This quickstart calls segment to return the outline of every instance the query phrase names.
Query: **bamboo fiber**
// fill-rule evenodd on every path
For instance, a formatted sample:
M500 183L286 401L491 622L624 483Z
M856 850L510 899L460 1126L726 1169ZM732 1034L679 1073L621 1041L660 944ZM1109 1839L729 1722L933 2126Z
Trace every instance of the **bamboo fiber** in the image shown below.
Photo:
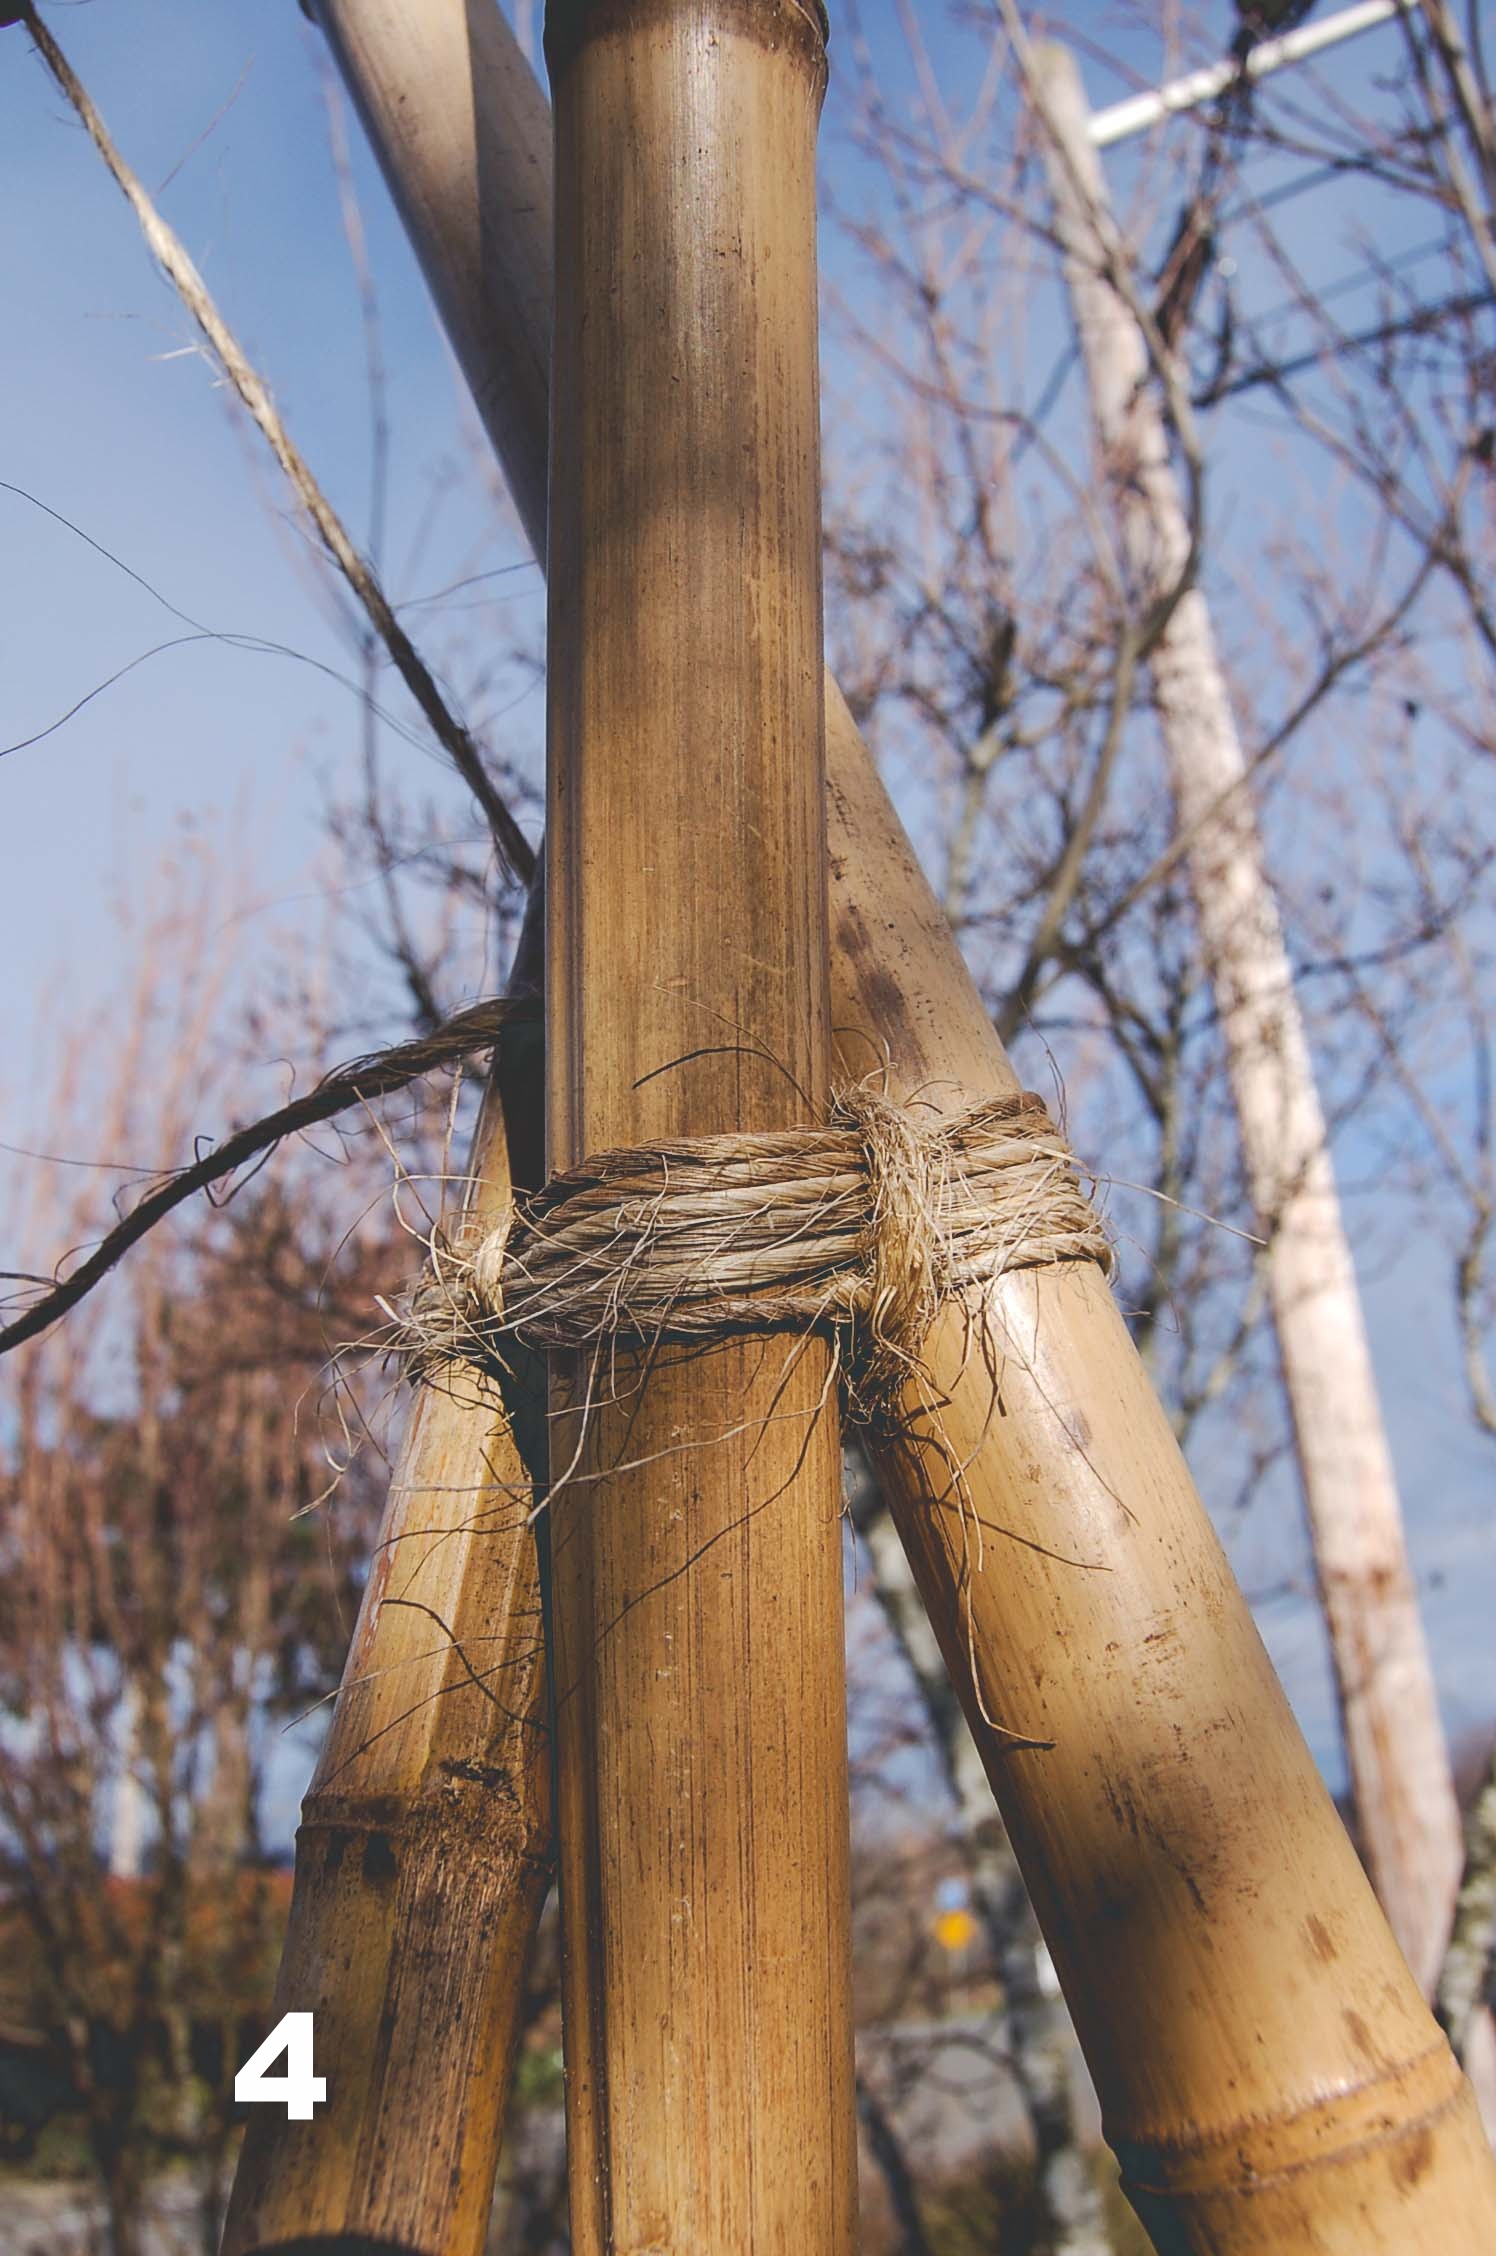
M970 1456L959 1511L945 1456L908 1446L883 1452L880 1469L1067 1988L1118 2148L1160 2249L1237 2256L1316 2250L1339 2256L1471 2256L1496 2244L1496 2186L1473 2109L1389 1936L1292 1721L1110 1296L1093 1265L1006 1280L993 1294L994 1337L1006 1354L999 1402L968 1372L944 1412ZM532 467L545 458L528 371L546 361L548 226L542 100L495 7L430 0L417 37L395 0L317 0L440 302L460 307L453 337L529 525L540 503ZM843 1071L856 1078L886 1060L890 1095L938 1090L950 1106L1017 1093L1011 1070L843 702L828 686L828 809L835 1016ZM987 1720L1054 1742L1051 1752L1019 1751ZM930 1347L937 1366L956 1344L944 1325Z
M548 1156L556 1171L626 1143L808 1126L829 1097L813 146L824 80L824 24L788 0L566 0L550 8L545 37L556 95L557 275L549 534ZM554 1692L572 2247L582 2256L650 2250L833 2256L855 2244L855 2183L839 1449L830 1347L814 1334L795 1345L757 1333L672 1356L553 1357L552 1544Z

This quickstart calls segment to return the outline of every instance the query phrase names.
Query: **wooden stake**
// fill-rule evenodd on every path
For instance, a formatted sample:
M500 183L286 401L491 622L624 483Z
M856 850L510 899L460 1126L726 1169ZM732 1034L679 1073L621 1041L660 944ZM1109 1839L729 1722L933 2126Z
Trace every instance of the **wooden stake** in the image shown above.
M531 1944L551 1875L549 1753L535 1540L528 1524L533 1466L544 1464L543 1385L537 1373L530 1403L517 1385L507 1406L485 1382L464 1373L450 1388L424 1387L412 1412L327 1741L303 1807L291 1916L273 2011L311 2010L317 2071L327 2078L327 2099L309 2122L291 2122L268 2104L251 2110L223 2244L224 2256L288 2247L320 2234L334 2244L397 2248L407 2256L477 2256L484 2249ZM511 1167L497 1074L475 1139L473 1223L495 1226L508 1200ZM505 1032L509 1067L539 1093L539 1028Z
M1015 1279L994 1298L992 1315L1009 1350L997 1413L983 1373L953 1367L949 1333L938 1349L953 1386L947 1423L973 1450L962 1512L945 1495L949 1475L918 1450L884 1450L880 1469L1062 1973L1118 2145L1161 2248L1250 2256L1315 2248L1339 2256L1476 2256L1494 2237L1492 2167L1468 2098L1436 2038L1299 1738L1118 1314L1098 1278L1087 1271ZM844 1071L886 1055L895 1092L990 1096L1017 1085L945 923L842 700L827 693L834 1022ZM485 104L458 27L468 17L496 69L530 76L494 9L428 0L418 38L389 0L317 0L361 50L355 89L387 172L411 178L402 200L428 273L459 251L444 287L476 290L507 232L528 243L527 271L545 273L548 213L539 148L510 149ZM488 333L496 358L465 363L502 459L545 451L506 372L512 353L548 356L543 293L532 289L509 325L471 307L456 340ZM1020 1750L984 1717L1055 1743L1052 1751Z
M545 37L555 96L557 243L549 543L548 1156L553 1168L652 1137L780 1128L813 1120L829 1098L814 153L825 72L823 17L793 0L552 0ZM580 2254L649 2250L828 2256L855 2243L855 2174L838 1416L825 1340L746 1337L702 1352L557 1357L551 1499L557 1764L572 2245Z

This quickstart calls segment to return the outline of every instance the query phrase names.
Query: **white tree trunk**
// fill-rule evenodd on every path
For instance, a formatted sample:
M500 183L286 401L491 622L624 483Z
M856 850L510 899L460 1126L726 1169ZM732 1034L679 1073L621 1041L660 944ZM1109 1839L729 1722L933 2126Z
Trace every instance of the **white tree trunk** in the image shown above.
M143 1697L135 1679L125 1679L118 1711L118 1752L108 1830L108 1870L113 1879L138 1880L144 1871L152 1812L152 1798L142 1778Z
M1152 682L1204 953L1213 984L1258 1228L1269 1241L1268 1283L1341 1706L1346 1751L1365 1853L1383 1906L1419 1981L1431 1991L1445 1951L1462 1860L1460 1821L1346 1230L1277 905L1268 878L1244 759L1202 594L1194 588L1181 599L1150 658ZM1067 50L1047 45L1034 53L1058 226L1091 398L1097 446L1129 570L1147 591L1171 587L1188 560L1190 540L1139 324L1106 275L1109 220L1080 77Z

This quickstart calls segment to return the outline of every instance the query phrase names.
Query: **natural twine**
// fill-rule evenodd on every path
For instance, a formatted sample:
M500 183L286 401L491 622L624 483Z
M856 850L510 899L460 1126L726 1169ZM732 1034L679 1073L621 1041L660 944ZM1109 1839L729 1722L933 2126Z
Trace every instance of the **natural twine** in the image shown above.
M542 1350L702 1341L763 1329L829 1327L842 1336L849 1408L862 1419L883 1415L918 1366L923 1342L943 1303L1013 1270L1085 1259L1112 1267L1109 1237L1079 1181L1071 1151L1038 1097L1027 1094L928 1119L863 1084L841 1091L825 1127L665 1141L599 1155L555 1178L479 1239L436 1242L430 1267L409 1298L402 1346L413 1376L430 1377L453 1360L502 1369L516 1344Z

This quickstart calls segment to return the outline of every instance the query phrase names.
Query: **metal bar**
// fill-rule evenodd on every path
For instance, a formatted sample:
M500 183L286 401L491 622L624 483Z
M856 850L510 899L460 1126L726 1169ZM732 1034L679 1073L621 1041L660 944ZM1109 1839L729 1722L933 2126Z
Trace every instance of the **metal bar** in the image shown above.
M1253 81L1389 21L1417 0L1361 0L1337 14L1260 43L1250 50L1243 65L1232 59L1194 71L1166 85L1092 113L1089 136L1094 147L1106 147L1146 130L1169 116L1200 106L1227 88L1244 67L1246 76Z

